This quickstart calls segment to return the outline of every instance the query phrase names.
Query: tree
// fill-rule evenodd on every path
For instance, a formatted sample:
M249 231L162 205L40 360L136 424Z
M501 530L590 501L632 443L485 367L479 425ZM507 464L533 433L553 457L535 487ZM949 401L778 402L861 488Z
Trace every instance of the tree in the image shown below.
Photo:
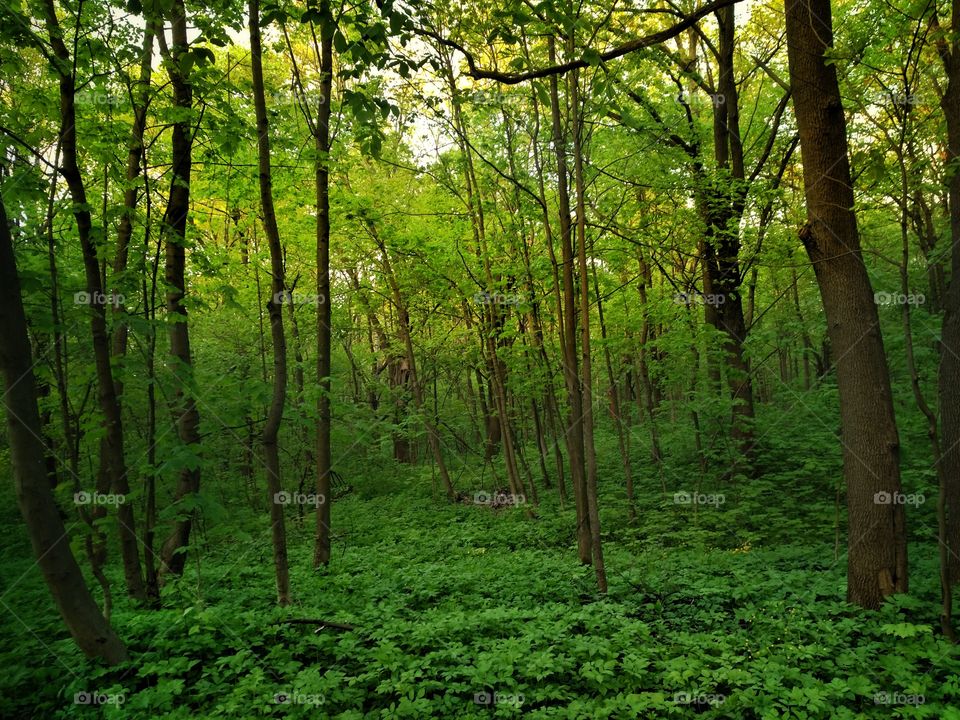
M290 601L289 577L283 504L279 502L278 495L282 490L278 437L286 398L287 366L286 345L282 311L286 290L283 252L274 205L268 120L263 77L259 0L248 0L248 14L251 56L251 68L257 132L259 188L264 229L267 235L271 262L271 296L267 303L270 323L274 362L273 391L267 419L262 434L267 474L267 490L274 550L274 561L279 605L287 605ZM292 304L292 296L287 298Z
M75 99L76 91L75 64L64 41L53 0L45 0L44 7L45 20L53 53L52 63L59 79L61 173L69 188L83 256L87 295L91 308L91 335L97 375L98 395L105 428L105 482L100 482L99 487L112 487L116 493L126 496L129 492L120 407L111 364L111 354L106 318L107 300L100 272L100 265L85 185L78 162ZM123 503L118 508L118 525L128 594L137 599L147 598L142 578L134 516L131 505Z
M874 296L861 251L848 153L846 124L835 64L826 62L833 40L830 0L785 0L790 83L800 140L808 220L799 233L816 274L836 363L848 515L847 599L868 609L878 607L885 597L908 588L905 512L900 502L899 438L894 415L890 382Z
M41 441L42 431L37 403L33 356L29 340L10 228L4 204L0 199L0 329L5 340L0 345L0 364L4 377L3 403L14 470L14 480L18 504L25 523L35 557L56 605L72 637L87 657L100 658L111 665L127 661L126 648L96 605L70 547L68 534L56 506L44 463L45 449Z
M200 443L199 425L200 419L192 382L193 369L185 300L186 238L188 216L190 212L190 192L193 132L191 125L193 90L187 70L192 64L187 62L190 52L187 29L187 18L183 0L174 0L171 16L171 47L167 48L162 32L159 37L174 94L174 103L179 113L172 132L172 178L163 224L165 251L166 308L169 320L170 365L175 378L177 399L176 426L180 441L193 451ZM177 575L182 574L191 531L193 511L188 499L200 490L199 458L189 458L180 471L175 493L175 501L182 504L173 529L161 548L161 570Z

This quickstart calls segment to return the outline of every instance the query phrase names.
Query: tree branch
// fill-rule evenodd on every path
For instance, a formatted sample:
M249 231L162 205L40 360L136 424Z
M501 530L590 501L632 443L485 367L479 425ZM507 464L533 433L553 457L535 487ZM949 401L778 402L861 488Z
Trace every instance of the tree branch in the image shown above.
M562 74L575 69L588 67L592 64L584 58L521 73L511 73L479 68L473 54L458 42L446 38L431 30L421 27L414 30L418 34L430 38L444 46L459 51L465 56L469 69L467 75L475 79L488 79L510 85L530 80ZM678 35L715 11L743 0L717 0L684 17L668 29L635 39L599 54L599 61L613 60L638 50L657 45Z

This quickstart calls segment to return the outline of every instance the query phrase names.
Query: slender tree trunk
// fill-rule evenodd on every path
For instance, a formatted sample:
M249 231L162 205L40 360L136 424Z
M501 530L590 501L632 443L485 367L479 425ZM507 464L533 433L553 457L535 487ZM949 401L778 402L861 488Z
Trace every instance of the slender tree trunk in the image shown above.
M113 275L115 282L127 269L130 242L132 235L134 218L139 196L138 179L140 175L144 149L144 137L152 69L152 58L156 25L149 17L145 22L141 54L140 76L133 91L134 102L133 107L134 119L129 141L125 176L126 186L124 192L123 211L119 220L113 266ZM115 359L125 356L127 348L128 327L122 320L114 328L112 354ZM115 317L121 318L125 310L122 302L118 300L112 305ZM116 394L122 397L123 385L121 378L115 378Z
M285 285L284 259L273 199L269 129L263 78L259 0L248 0L249 27L252 80L258 143L259 188L264 229L267 236L271 262L271 296L267 304L272 338L274 369L272 398L262 436L267 476L267 491L270 514L278 604L282 606L290 604L290 590L283 503L278 501L282 488L278 438L286 398L287 368L286 344L282 313Z
M800 235L814 268L820 288L831 345L836 357L848 515L848 601L865 607L877 608L888 595L908 590L906 533L904 505L895 501L900 493L899 442L877 309L860 247L848 156L846 126L835 66L824 59L833 39L830 0L785 0L785 8L790 80L801 147L808 220Z
M169 72L174 94L174 104L182 114L172 128L172 178L166 211L162 222L165 244L166 308L169 326L170 366L176 382L177 430L180 442L198 452L200 441L199 428L200 416L193 393L191 351L186 307L183 301L186 293L185 281L187 220L190 208L190 189L192 162L192 142L190 116L193 100L192 85L182 71L182 58L188 50L187 19L183 0L174 0L171 22L172 47L169 52ZM174 523L174 528L161 547L161 573L182 574L192 526L193 510L180 514ZM189 496L200 491L200 467L192 463L180 471L175 493L175 502L179 503Z
M603 350L610 392L610 406L617 433L619 449L624 470L626 495L628 502L628 516L631 521L635 519L636 515L633 478L631 461L628 448L628 439L621 413L621 407L620 394L609 347L606 343L607 339L607 331L604 319L602 299L597 274L596 265L592 266L598 317L601 331L601 337L604 342Z
M156 440L157 422L156 379L157 309L158 305L157 296L159 266L161 250L159 241L154 249L152 259L150 254L151 246L152 207L149 175L144 174L145 217L143 247L143 264L150 267L150 285L145 272L141 277L142 294L144 305L144 316L148 320L145 359L147 387L147 429L146 436L148 469L145 479L145 513L143 535L145 566L145 577L148 600L155 606L159 605L159 592L158 558L155 548L155 539L157 519L156 496Z
M607 593L607 581L601 541L601 532L598 506L597 467L594 439L592 368L590 328L590 304L589 287L590 281L586 250L586 221L585 184L583 174L583 133L582 110L579 97L579 71L575 68L569 76L573 143L575 187L576 192L577 253L580 286L583 434L585 457L585 490L590 529L594 568L600 593Z
M541 210L545 241L551 266L552 296L555 301L557 325L561 348L565 347L564 326L564 305L561 292L559 264L555 252L552 227L546 196L544 174L544 165L539 147L540 127L540 102L536 90L531 88L531 100L534 112L533 153L533 160L536 171L539 203ZM567 503L566 485L563 469L563 458L559 443L560 429L563 425L552 382L548 389L545 416L554 441L554 453L558 476L558 486L561 508ZM542 359L545 369L552 367L544 347L542 325L538 323L535 327L535 332L539 329L539 345ZM568 434L564 433L564 438L569 450L570 440ZM554 47L554 41L548 40L550 47ZM555 51L550 56L555 58ZM553 93L551 84L551 99Z
M568 394L569 420L566 434L571 479L577 516L577 535L579 560L585 564L593 563L592 537L589 519L585 473L584 405L577 353L577 298L574 279L574 256L568 183L569 178L557 79L551 75L550 88L553 144L557 162L559 221L560 226L563 288L563 369ZM551 36L548 40L551 64L555 62L554 40Z
M320 99L314 131L316 157L315 174L317 220L316 228L317 300L317 382L320 390L317 401L318 422L316 448L317 473L316 480L316 493L321 501L316 507L314 567L329 564L331 550L330 523L330 473L332 469L331 444L331 312L330 285L330 225L329 180L331 138L330 128L333 58L332 42L335 29L328 0L321 0L320 9L322 20L319 55L320 59Z
M648 358L650 353L647 347L651 340L651 324L647 293L647 287L652 284L652 276L649 264L638 253L638 262L640 266L640 281L638 285L638 292L643 314L637 363L637 373L640 379L641 391L638 396L640 403L639 412L647 418L651 444L651 457L658 471L662 486L665 492L665 482L663 474L663 459L656 413L656 397L650 376Z
M904 302L901 307L902 323L904 331L906 362L915 401L927 423L927 432L931 447L939 488L937 508L941 591L941 631L953 642L957 641L952 621L952 587L949 577L949 552L945 508L946 489L949 481L944 472L942 450L936 413L930 407L923 394L915 360L910 307L909 303ZM908 217L907 212L909 197L908 187L909 175L902 153L900 153L901 187L901 213L900 224L901 236L900 289L905 298L910 294L909 271L910 252L908 234ZM905 134L909 131L909 109L904 114L904 125L901 131L901 148Z
M456 491L451 481L441 449L439 433L434 420L428 415L422 385L417 370L408 312L385 244L378 235L371 221L368 228L380 251L382 264L386 278L389 284L398 319L398 329L405 352L416 409L422 416L427 435L428 444L445 490L448 502L456 502Z
M124 454L124 443L120 406L114 383L106 318L106 300L97 251L92 234L92 221L83 180L78 163L75 103L75 79L71 55L64 42L53 0L44 3L45 19L54 55L54 65L59 77L61 172L69 188L83 256L87 298L90 304L92 341L96 370L99 402L105 425L105 469L111 486L118 495L126 497L130 493ZM132 503L118 504L118 526L125 579L129 595L138 600L145 599Z

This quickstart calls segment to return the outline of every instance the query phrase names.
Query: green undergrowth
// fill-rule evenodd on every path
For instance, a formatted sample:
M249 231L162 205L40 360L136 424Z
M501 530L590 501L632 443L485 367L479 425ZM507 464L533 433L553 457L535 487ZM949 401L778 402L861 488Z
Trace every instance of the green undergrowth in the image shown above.
M211 521L203 531L200 563L192 556L183 579L165 588L163 610L138 610L116 597L113 620L134 659L124 667L107 669L82 659L66 635L32 563L14 514L5 513L3 593L4 613L0 715L13 718L511 718L960 718L960 655L937 632L936 551L921 538L911 546L913 593L870 613L844 603L845 558L834 553L833 503L776 477L727 483L723 505L698 509L676 504L654 478L638 484L638 519L630 524L620 488L611 482L602 484L605 551L610 590L598 595L592 569L576 562L572 508L558 508L555 491L548 491L535 519L519 510L447 503L431 497L429 469L391 470L379 483L359 481L355 492L334 504L335 552L329 568L312 571L312 524L289 526L294 606L281 610L273 604L272 559L265 516L237 509L222 534ZM112 701L98 706L75 703L76 693L94 693ZM350 625L351 629L283 621L305 619Z

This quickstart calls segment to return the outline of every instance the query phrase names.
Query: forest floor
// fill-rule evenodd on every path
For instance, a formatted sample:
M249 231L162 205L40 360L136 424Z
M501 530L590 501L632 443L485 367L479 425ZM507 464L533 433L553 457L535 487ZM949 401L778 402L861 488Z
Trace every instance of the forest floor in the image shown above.
M543 505L532 520L521 510L462 503L451 506L430 494L430 468L405 468L354 481L356 490L333 504L335 554L328 569L312 571L312 520L288 528L295 605L282 611L274 606L271 552L265 512L231 509L231 526L248 528L241 535L217 523L216 510L208 507L201 560L193 553L182 581L164 588L164 610L136 610L122 597L115 598L114 618L135 661L110 671L85 662L65 633L32 561L12 504L2 515L2 660L0 716L14 718L489 718L787 718L960 717L960 654L937 633L936 565L914 563L912 591L874 614L844 603L845 558L834 559L834 504L796 495L793 502L772 501L785 490L767 481L727 488L724 504L698 508L674 503L654 475L638 484L637 521L629 524L622 489L612 481L601 484L605 552L611 590L599 596L592 570L576 562L573 507L558 508L555 490L542 491ZM289 618L348 624L355 629L284 623ZM912 557L936 559L929 541L912 546Z

